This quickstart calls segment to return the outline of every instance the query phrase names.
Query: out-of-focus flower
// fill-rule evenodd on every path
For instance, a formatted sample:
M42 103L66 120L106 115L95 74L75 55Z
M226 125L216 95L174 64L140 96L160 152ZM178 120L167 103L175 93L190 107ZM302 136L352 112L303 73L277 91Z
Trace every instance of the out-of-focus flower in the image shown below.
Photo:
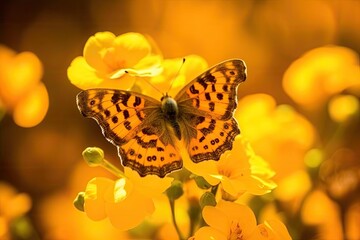
M220 201L215 207L211 206L205 206L202 213L205 221L209 226L200 228L191 239L195 240L210 239L218 240L235 239L241 239L245 240L252 239L267 239L280 240L291 239L291 238L285 226L277 220L272 220L259 225L257 225L255 216L251 209L245 205L224 201Z
M353 116L359 113L359 101L355 96L351 95L337 95L332 98L329 103L328 109L331 119L337 122L341 123L346 121L352 117Z
M88 182L85 192L77 200L84 203L83 207L84 211L91 220L98 221L108 218L112 224L119 229L124 230L128 230L137 226L148 216L154 212L155 208L153 198L157 197L162 194L165 190L169 188L173 179L168 177L160 178L154 175L149 175L145 177L140 177L138 173L129 168L125 167L124 174L114 166L104 159L104 154L102 150L98 148L87 148L83 153L84 159L92 166L94 166L94 158L96 161L96 166L102 166L119 177L117 180L101 177L94 178ZM78 202L74 202L78 209L82 209Z
M301 216L304 223L311 225L317 226L319 229L319 233L320 239L343 239L342 233L342 229L340 221L340 215L339 210L337 205L326 196L323 192L319 190L315 190L309 194L309 195L305 200L303 207L301 210Z
M13 187L6 183L0 181L0 239L9 240L17 234L16 232L14 233L17 229L14 225L16 224L16 220L21 218L23 216L30 210L32 203L30 198L27 194L23 193L17 193ZM27 237L31 237L26 233L31 233L31 229L27 229L32 227L25 221L23 225L23 233Z
M269 162L270 166L276 173L275 178L279 180L297 170L304 169L304 156L314 143L316 138L316 133L314 128L311 123L298 113L289 105L281 105L277 106L275 100L272 96L265 94L253 94L240 99L237 110L235 113L235 117L238 121L242 129L242 134L248 138L257 154L265 159Z
M82 89L95 88L101 88L128 89L132 87L135 81L136 77L148 77L157 75L162 72L161 64L162 56L158 53L153 51L157 49L144 35L137 33L130 32L117 36L110 32L100 32L89 38L85 45L83 52L83 56L80 56L74 59L68 69L68 77L72 84Z
M244 140L240 135L234 141L232 150L222 155L218 162L212 161L206 161L195 164L188 160L184 160L184 166L192 172L205 178L206 181L213 185L221 183L223 193L223 197L237 198L246 191L252 194L261 195L269 192L277 186L271 179L274 175L274 173L263 159L256 155L252 149L249 143Z
M346 89L353 91L358 94L360 89L360 76L359 57L357 53L350 49L344 47L334 46L330 46L313 49L291 64L284 75L283 82L284 91L297 103L303 106L311 109L315 109L323 105L326 100L331 96L340 92Z
M39 209L41 213L41 221L43 229L42 231L43 235L43 240L66 239L85 239L89 240L108 239L116 239L127 240L134 239L129 236L129 233L115 228L107 221L93 221L86 216L74 210L73 206L70 204L72 196L68 195L65 191L47 196L48 197L44 198Z
M40 81L43 74L43 69L42 64L36 55L31 52L24 52L17 54L10 49L0 44L0 107L5 108L5 111L10 111L16 124L22 127L32 127L40 123L44 118L47 112L49 104L48 94L45 85Z
M278 182L278 186L274 192L276 199L280 201L289 205L290 206L289 211L293 213L297 212L302 203L303 199L308 193L312 186L311 180L308 174L304 170L300 170L295 172L288 176L282 179Z

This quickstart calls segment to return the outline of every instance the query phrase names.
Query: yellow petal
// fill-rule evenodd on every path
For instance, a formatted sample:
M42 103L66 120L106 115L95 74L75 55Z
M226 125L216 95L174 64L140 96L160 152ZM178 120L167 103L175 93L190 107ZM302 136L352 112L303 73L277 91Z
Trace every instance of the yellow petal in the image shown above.
M262 224L259 224L258 227L260 231L260 232L264 239L275 240L290 240L292 239L286 227L281 221L277 220L268 220L270 221L266 221Z
M41 122L44 118L47 112L49 105L49 100L47 91L45 86L43 83L39 83L38 86L33 89L21 99L16 106L13 113L13 118L16 124L22 127L31 127L35 126Z
M228 239L226 234L215 229L210 227L202 227L196 232L193 239L196 240L226 240Z
M102 73L108 73L112 71L111 67L107 64L104 61L104 57L113 46L114 40L115 40L115 36L113 33L109 32L98 32L93 36L89 38L85 45L83 55L88 65L93 68Z
M114 187L114 181L107 178L99 177L98 178L94 178L88 182L88 183L86 187L84 199L85 201L84 205L84 209L86 213L89 218L95 221L98 221L103 219L106 218L105 205L104 197L105 193L108 189L113 189Z
M141 223L146 217L153 213L155 209L154 204L151 198L147 198L140 194L136 191L133 191L124 199L122 201L117 203L113 202L106 202L106 211L107 215L113 226L121 230L127 230L135 227Z
M125 174L133 183L136 190L145 196L150 197L154 197L159 195L163 193L167 188L171 186L171 182L173 181L173 178L169 177L159 178L158 176L154 175L148 175L144 177L140 177L138 173L135 171L127 167L124 168Z
M209 206L205 206L203 209L202 214L205 221L209 226L224 234L227 234L230 228L231 220L233 219L229 218L228 218L227 214L222 210L224 209L220 209L217 207Z
M235 220L238 222L245 235L249 234L253 231L256 226L256 219L254 214L250 208L248 206L231 202L225 201L221 201L217 204L216 208L217 208L222 211L226 215L228 219Z
M101 83L105 80L104 79L98 76L93 68L88 65L84 57L76 57L72 62L70 66L68 67L67 72L68 77L72 84L83 90L96 87Z
M182 143L178 142L179 148L179 150L181 154L183 161L184 167L196 175L204 177L207 182L212 185L216 185L220 182L219 178L216 177L219 176L216 163L215 161L205 161L197 163L194 163L190 158L187 150Z
M151 47L147 39L142 35L138 33L129 32L131 33L126 33L119 36L114 40L114 48L115 59L118 63L123 62L124 68L135 66L141 59L149 55L151 50Z

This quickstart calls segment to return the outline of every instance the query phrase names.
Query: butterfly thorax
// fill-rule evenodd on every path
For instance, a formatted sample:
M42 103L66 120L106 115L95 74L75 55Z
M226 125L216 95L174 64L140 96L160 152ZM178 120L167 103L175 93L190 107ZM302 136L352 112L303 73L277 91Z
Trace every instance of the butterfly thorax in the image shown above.
M178 121L178 117L179 111L177 103L174 99L166 94L166 95L161 98L161 108L165 121L170 124L170 125L173 129L176 135L179 140L181 139L181 134L180 127Z

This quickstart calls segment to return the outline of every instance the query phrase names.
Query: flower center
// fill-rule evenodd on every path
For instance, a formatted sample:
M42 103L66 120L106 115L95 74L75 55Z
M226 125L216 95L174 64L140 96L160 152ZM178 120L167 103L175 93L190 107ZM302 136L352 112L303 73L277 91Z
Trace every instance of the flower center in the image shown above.
M223 175L221 176L231 177L232 174L231 169L219 169L219 174Z
M243 237L242 230L239 223L237 222L232 222L231 225L229 234L227 239L230 240L243 240Z

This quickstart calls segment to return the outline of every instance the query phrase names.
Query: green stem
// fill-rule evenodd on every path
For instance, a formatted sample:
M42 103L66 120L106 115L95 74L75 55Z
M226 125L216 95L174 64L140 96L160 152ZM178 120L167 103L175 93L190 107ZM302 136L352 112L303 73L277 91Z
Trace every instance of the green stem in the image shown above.
M216 195L219 185L220 184L213 186L212 185L211 192L213 194L214 196L216 200Z
M120 178L127 178L124 173L115 166L105 159L104 158L101 164L101 166L112 173L116 176Z
M173 224L175 228L180 240L183 240L184 238L177 224L175 214L175 200L174 200L170 198L169 197L169 201L171 209L172 218Z

